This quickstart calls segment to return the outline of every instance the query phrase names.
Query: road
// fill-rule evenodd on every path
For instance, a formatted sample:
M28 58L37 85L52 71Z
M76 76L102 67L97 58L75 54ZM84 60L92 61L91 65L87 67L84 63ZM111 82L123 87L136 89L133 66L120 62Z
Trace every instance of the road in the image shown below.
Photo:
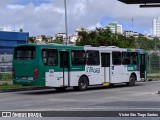
M26 91L12 92L4 93L0 93L0 111L160 111L160 94L157 94L160 89L160 81L153 81L149 82L139 82L133 87L128 87L125 85L117 85L114 87L93 87L89 88L89 90L83 92L75 91L71 89L69 89L64 92L58 92L53 89L46 90ZM126 117L112 117L109 119L118 120L122 120L126 119ZM147 119L160 120L160 118L153 117L141 118L143 120L143 119ZM80 120L85 119L82 117L78 117L75 119ZM61 118L59 117L55 119L57 120L61 120L65 118ZM90 117L85 117L86 120L90 119ZM105 117L104 117L100 119L105 119ZM52 120L54 118L48 118ZM98 119L96 118L92 118L96 120ZM67 120L65 119L70 120L69 118L64 119ZM136 119L140 119L139 118L136 117ZM133 118L127 118L127 119L131 119ZM134 117L133 120L135 120L135 119ZM0 120L2 119L1 117ZM45 118L40 118L43 119Z

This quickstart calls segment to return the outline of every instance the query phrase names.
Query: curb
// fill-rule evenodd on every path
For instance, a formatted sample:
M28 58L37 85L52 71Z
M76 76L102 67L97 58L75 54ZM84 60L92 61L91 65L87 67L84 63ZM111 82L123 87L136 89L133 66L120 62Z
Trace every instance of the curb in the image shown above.
M13 84L13 82L9 80L4 81L6 80L0 80L0 84L5 84L5 83L9 84Z
M34 88L24 88L10 89L5 89L7 90L3 89L5 90L0 90L0 93L9 92L14 92L25 91L38 90L50 89L54 89L53 88L43 87L36 87Z

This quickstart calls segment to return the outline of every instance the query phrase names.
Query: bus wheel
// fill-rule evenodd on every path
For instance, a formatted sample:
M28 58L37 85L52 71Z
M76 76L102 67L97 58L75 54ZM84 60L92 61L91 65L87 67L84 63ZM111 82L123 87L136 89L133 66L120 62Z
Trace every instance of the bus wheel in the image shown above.
M56 87L55 89L58 91L65 91L67 87Z
M129 79L129 82L126 84L129 86L134 86L135 84L136 79L135 75L132 74Z
M78 84L78 88L80 91L84 91L87 90L88 84L88 79L87 81L86 77L81 77Z

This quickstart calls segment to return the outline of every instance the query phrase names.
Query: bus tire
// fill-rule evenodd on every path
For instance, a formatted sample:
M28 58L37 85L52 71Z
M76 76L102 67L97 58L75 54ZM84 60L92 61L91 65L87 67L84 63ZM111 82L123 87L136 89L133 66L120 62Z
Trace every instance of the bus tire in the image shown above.
M129 83L128 81L127 84L129 86L134 86L135 85L136 77L136 76L132 74L129 79Z
M82 77L79 79L78 88L80 91L84 91L87 90L88 86L88 81L86 77Z

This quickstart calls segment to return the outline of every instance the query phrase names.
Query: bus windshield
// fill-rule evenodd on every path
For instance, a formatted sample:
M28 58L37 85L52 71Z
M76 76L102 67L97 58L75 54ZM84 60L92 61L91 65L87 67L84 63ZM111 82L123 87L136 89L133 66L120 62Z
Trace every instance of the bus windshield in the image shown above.
M22 46L24 47L16 47L14 53L14 59L17 60L33 60L35 57L35 47L31 46L24 46L26 47Z

